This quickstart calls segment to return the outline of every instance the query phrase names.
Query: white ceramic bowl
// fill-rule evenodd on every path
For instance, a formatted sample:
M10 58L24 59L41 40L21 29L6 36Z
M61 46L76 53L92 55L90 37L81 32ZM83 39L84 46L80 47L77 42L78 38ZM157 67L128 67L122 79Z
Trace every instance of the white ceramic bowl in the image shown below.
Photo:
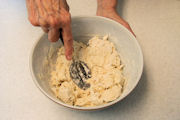
M30 68L33 79L36 84L45 95L53 101L59 104L70 108L82 110L95 110L107 107L112 105L120 101L130 93L135 87L140 79L143 69L143 59L142 52L138 43L135 37L124 27L120 24L112 20L103 17L93 16L82 16L78 17L72 17L72 32L75 40L80 41L87 42L87 40L95 35L99 35L101 36L109 34L110 35L110 39L109 40L113 42L115 45L119 53L123 63L125 66L124 70L124 74L127 79L127 83L123 92L121 96L117 99L109 103L103 105L92 107L84 107L72 106L64 103L55 97L55 96L51 90L48 81L48 73L47 75L48 68L43 67L44 62L43 62L45 58L46 58L50 48L56 48L62 45L61 42L51 43L47 40L47 35L45 34L39 39L38 39L33 48L32 51L30 58ZM42 74L43 78L39 79L39 74Z

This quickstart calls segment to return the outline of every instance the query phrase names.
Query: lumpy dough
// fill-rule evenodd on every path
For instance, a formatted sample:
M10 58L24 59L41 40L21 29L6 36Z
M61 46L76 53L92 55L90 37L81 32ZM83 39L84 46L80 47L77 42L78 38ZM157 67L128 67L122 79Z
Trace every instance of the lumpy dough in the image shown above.
M107 36L106 36L101 39L97 37L92 37L94 38L90 39L88 45L82 44L84 43L74 41L74 51L73 55L74 59L77 59L83 61L88 65L91 70L92 77L86 80L90 84L90 88L86 89L88 90L83 90L77 87L77 86L72 80L70 76L69 70L70 64L71 66L72 61L70 61L66 60L64 52L64 47L61 47L58 52L58 56L55 65L55 67L51 72L50 84L51 88L56 96L58 98L62 101L67 104L86 107L87 106L96 106L108 103L116 99L122 94L125 78L123 75L123 66L120 59L118 52L117 52L113 43L109 41Z

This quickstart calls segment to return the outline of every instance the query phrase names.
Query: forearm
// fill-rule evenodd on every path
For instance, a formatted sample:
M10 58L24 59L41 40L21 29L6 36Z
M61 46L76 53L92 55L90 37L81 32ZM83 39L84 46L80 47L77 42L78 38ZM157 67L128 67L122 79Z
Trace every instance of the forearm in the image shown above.
M117 2L117 0L97 0L97 9L107 9L116 10Z

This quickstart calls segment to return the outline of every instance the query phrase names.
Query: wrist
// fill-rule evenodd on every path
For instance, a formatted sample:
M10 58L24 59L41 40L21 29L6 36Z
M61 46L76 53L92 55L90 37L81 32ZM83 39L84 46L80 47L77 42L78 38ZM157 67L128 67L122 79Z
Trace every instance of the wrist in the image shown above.
M98 9L102 9L115 10L117 5L117 0L97 0L97 7Z
M116 12L116 9L114 8L107 8L101 7L97 7L97 12L99 11L108 12L106 13L114 12L112 13Z

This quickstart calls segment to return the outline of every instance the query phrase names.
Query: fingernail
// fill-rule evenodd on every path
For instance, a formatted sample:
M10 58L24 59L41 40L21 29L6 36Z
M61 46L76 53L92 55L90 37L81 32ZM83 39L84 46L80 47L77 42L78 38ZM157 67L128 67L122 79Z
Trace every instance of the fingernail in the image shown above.
M72 55L68 55L67 58L69 60L73 59L72 58Z

